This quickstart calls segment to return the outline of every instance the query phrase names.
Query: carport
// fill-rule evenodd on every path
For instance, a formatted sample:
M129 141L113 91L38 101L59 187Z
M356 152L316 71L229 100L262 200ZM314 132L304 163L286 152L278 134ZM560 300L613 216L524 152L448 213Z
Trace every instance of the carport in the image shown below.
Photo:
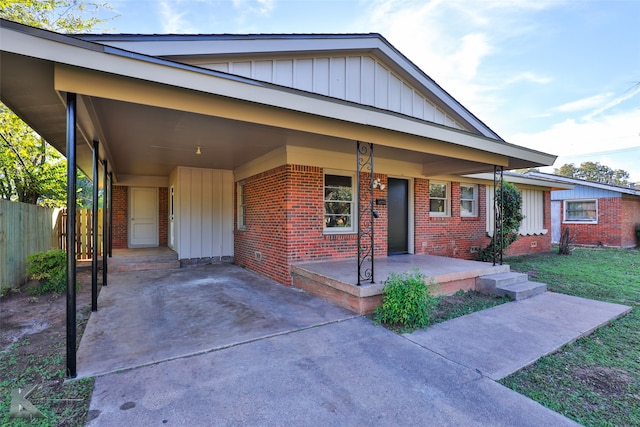
M100 311L91 314L78 349L78 378L91 377L204 353L283 334L356 317L355 314L298 289L286 287L250 271L228 263L220 263L179 269L111 272L109 286L102 289L99 296Z

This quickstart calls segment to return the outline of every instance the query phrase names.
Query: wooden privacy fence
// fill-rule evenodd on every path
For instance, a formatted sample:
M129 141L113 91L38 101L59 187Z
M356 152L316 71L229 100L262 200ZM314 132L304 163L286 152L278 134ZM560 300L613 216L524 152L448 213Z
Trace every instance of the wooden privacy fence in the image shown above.
M57 235L54 231L55 217L59 210L24 203L0 200L0 287L14 287L22 283L26 277L26 259L28 255L37 252L46 251L58 247Z
M75 229L76 237L76 258L79 260L87 260L92 258L92 254L94 242L93 235L93 211L90 209L76 209L76 225ZM56 225L58 246L66 251L66 241L67 229L66 224L67 214L67 210L63 209L58 217ZM98 227L95 244L97 244L98 256L102 256L103 220L103 210L101 207L98 211Z

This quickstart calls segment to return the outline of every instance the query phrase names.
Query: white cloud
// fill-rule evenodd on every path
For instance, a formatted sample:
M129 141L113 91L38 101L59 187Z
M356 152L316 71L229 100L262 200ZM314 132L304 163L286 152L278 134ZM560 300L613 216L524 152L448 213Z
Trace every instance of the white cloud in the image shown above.
M269 16L273 10L275 6L275 0L233 0L233 6L243 14L255 14L265 16Z
M163 1L159 3L159 14L160 12L162 31L165 33L172 33L172 34L193 32L192 28L189 23L185 18L186 12L179 12L175 9L174 9L169 1Z
M552 82L553 78L546 76L539 75L535 73L526 71L528 72L523 72L515 75L507 79L504 83L507 85L523 82L529 82L539 84L547 84Z
M601 107L590 113L583 118L586 120L591 120L596 116L610 109L631 98L640 93L640 83L638 83L628 91L622 95L610 101Z
M595 95L574 101L569 102L553 108L553 111L564 112L572 112L581 111L593 108L598 106L610 99L612 95L611 93L606 93Z
M545 130L534 133L521 133L508 136L507 141L540 151L558 155L555 168L565 163L572 163L579 164L585 161L598 161L615 169L624 169L631 173L634 180L640 180L640 163L638 159L640 155L640 111L636 109L621 113L604 116L596 120L581 122L572 119L568 119Z
M515 83L534 84L547 84L554 79L531 70L503 69L483 69L483 65L494 55L500 55L505 42L526 33L532 33L537 30L535 21L526 20L530 13L559 5L559 1L553 0L534 2L499 0L473 1L464 0L380 0L363 3L363 17L358 27L373 29L381 33L395 46L453 96L476 115L489 123L493 122L490 117L501 117L500 110L507 101L505 94L506 87Z

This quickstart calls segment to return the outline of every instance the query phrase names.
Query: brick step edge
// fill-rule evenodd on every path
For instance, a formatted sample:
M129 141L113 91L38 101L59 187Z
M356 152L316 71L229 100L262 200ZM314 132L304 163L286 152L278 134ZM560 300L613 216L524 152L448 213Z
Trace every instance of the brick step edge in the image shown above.
M180 268L180 262L176 260L175 261L157 262L144 262L122 263L113 266L109 265L109 272L121 272L134 271L155 270L159 270L176 269Z

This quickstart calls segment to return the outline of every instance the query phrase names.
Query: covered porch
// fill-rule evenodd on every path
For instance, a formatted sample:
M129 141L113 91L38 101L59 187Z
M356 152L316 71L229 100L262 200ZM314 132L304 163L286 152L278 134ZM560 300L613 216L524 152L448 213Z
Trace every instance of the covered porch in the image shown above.
M429 255L414 254L379 257L374 259L374 282L364 282L357 286L357 259L347 259L297 264L292 266L291 271L293 286L322 297L342 307L360 314L372 312L380 304L385 281L392 273L401 274L415 270L424 275L428 283L435 283L435 292L439 294L452 294L459 290L475 290L480 277L495 274L509 272L511 268L507 265L495 265L491 263Z

